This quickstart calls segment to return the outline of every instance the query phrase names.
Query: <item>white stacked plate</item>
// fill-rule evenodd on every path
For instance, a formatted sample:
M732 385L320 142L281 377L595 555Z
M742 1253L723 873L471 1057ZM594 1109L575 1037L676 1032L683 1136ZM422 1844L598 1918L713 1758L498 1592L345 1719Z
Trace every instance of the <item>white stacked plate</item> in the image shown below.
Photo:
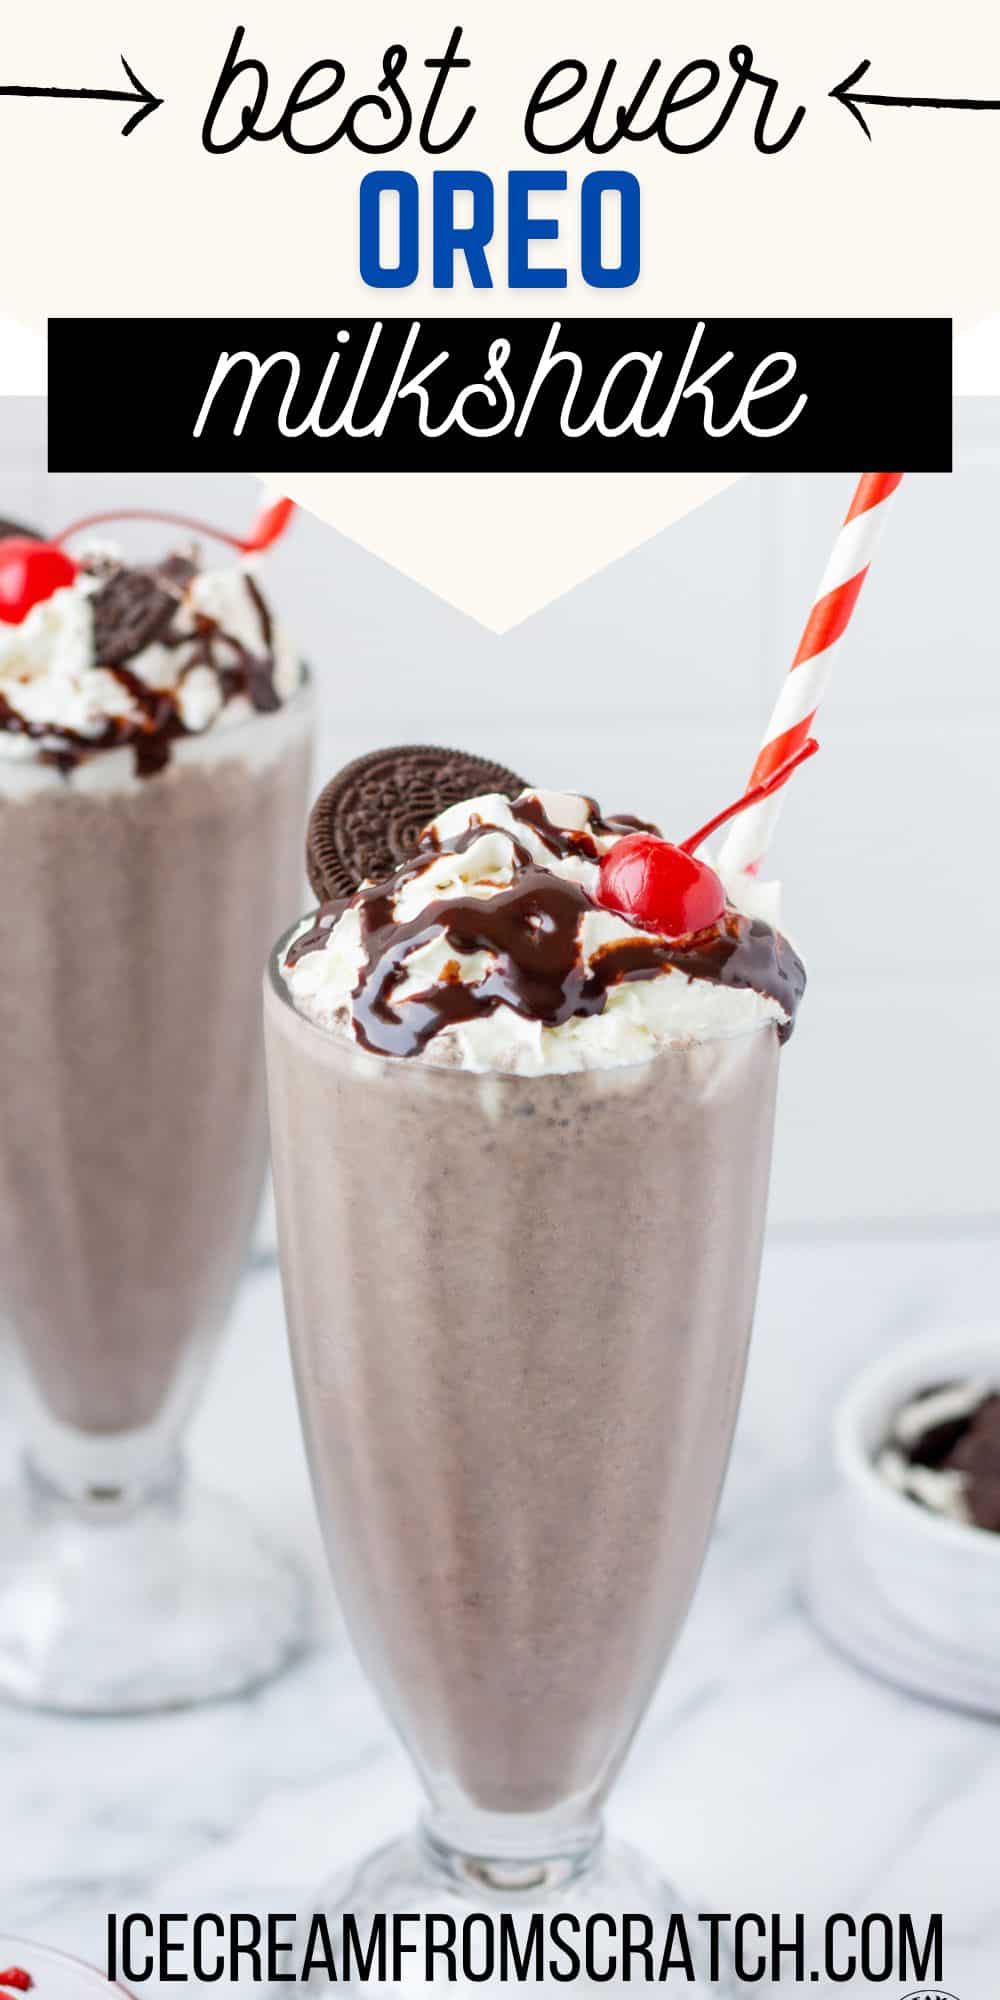
M838 1406L833 1429L839 1489L820 1519L812 1544L806 1579L807 1600L815 1620L827 1637L864 1668L914 1693L990 1715L1000 1715L1000 1535L932 1513L888 1484L876 1469L876 1457L899 1410L917 1393L947 1382L974 1380L1000 1391L1000 1329L980 1328L926 1336L904 1343L857 1378Z

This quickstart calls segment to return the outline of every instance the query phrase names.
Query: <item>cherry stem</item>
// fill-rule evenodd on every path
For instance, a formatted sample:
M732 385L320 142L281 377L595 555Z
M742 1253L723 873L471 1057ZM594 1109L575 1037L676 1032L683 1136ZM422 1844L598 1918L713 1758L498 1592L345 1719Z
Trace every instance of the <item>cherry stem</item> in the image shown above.
M751 788L739 799L715 816L696 833L681 844L681 851L692 854L707 837L721 826L753 804L771 795L782 787L797 768L815 754L820 747L816 738L808 738L804 744L767 777Z
M213 537L240 551L244 550L244 543L240 538L214 526L179 514L141 509L118 509L87 516L72 523L55 538L55 545L60 546L70 538L95 527L127 520L156 521L167 525L185 528L196 535Z
M295 508L290 501L270 502L258 512L249 535L241 538L213 525L174 512L134 508L95 513L75 521L55 538L54 545L59 547L72 537L98 526L129 520L153 521L185 529L195 535L215 538L242 554L262 553L276 541L286 528Z

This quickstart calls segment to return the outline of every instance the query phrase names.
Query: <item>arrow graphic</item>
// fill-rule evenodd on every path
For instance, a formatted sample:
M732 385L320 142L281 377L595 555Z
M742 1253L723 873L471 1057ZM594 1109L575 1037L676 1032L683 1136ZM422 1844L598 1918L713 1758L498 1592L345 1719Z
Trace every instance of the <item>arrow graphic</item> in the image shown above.
M15 85L0 86L0 97L38 98L101 101L137 105L137 109L130 116L122 129L122 136L128 137L135 131L145 118L161 106L164 100L152 94L140 81L123 55L121 62L133 89L123 90Z
M860 106L919 108L941 110L976 111L1000 111L1000 100L891 95L856 91L854 87L867 73L871 65L866 58L840 83L829 92L831 98L844 104L870 141L872 134Z

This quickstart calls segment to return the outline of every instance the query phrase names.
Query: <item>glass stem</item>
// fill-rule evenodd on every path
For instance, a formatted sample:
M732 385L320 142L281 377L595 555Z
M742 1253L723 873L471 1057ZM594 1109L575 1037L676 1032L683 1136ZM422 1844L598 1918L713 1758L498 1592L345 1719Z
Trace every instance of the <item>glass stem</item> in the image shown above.
M532 1815L488 1814L464 1805L434 1805L424 1818L420 1829L424 1847L434 1869L460 1888L481 1893L484 1889L503 1894L532 1893L563 1885L578 1878L597 1858L604 1838L601 1814L592 1806L575 1802Z

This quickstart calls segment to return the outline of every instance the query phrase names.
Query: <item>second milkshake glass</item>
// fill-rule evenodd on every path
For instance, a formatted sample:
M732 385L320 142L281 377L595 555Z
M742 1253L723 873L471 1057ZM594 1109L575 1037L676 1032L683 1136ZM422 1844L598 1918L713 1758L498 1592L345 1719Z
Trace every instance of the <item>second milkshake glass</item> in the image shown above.
M30 760L0 761L0 837L6 873L0 911L0 1043L4 1051L3 1115L0 1121L0 1328L15 1375L15 1418L25 1451L23 1484L0 1501L0 1692L47 1706L94 1713L149 1709L234 1693L280 1667L301 1642L302 1581L230 1501L186 1484L179 1450L183 1430L244 1266L266 1166L266 1131L259 1048L258 968L276 923L285 922L301 896L301 825L309 779L313 695L307 683L283 708L176 744L166 770L139 777L127 749L96 757L67 776Z
M288 939L273 960L264 1000L273 1148L286 1301L303 1420L319 1509L342 1605L360 1655L417 1765L429 1804L420 1832L367 1860L323 1898L323 1908L364 1914L489 1905L664 1913L680 1905L644 1861L603 1839L601 1809L688 1609L712 1525L738 1407L758 1277L779 1055L774 1026L662 1050L645 1064L538 1077L484 1074L373 1054L298 1015L279 975Z

